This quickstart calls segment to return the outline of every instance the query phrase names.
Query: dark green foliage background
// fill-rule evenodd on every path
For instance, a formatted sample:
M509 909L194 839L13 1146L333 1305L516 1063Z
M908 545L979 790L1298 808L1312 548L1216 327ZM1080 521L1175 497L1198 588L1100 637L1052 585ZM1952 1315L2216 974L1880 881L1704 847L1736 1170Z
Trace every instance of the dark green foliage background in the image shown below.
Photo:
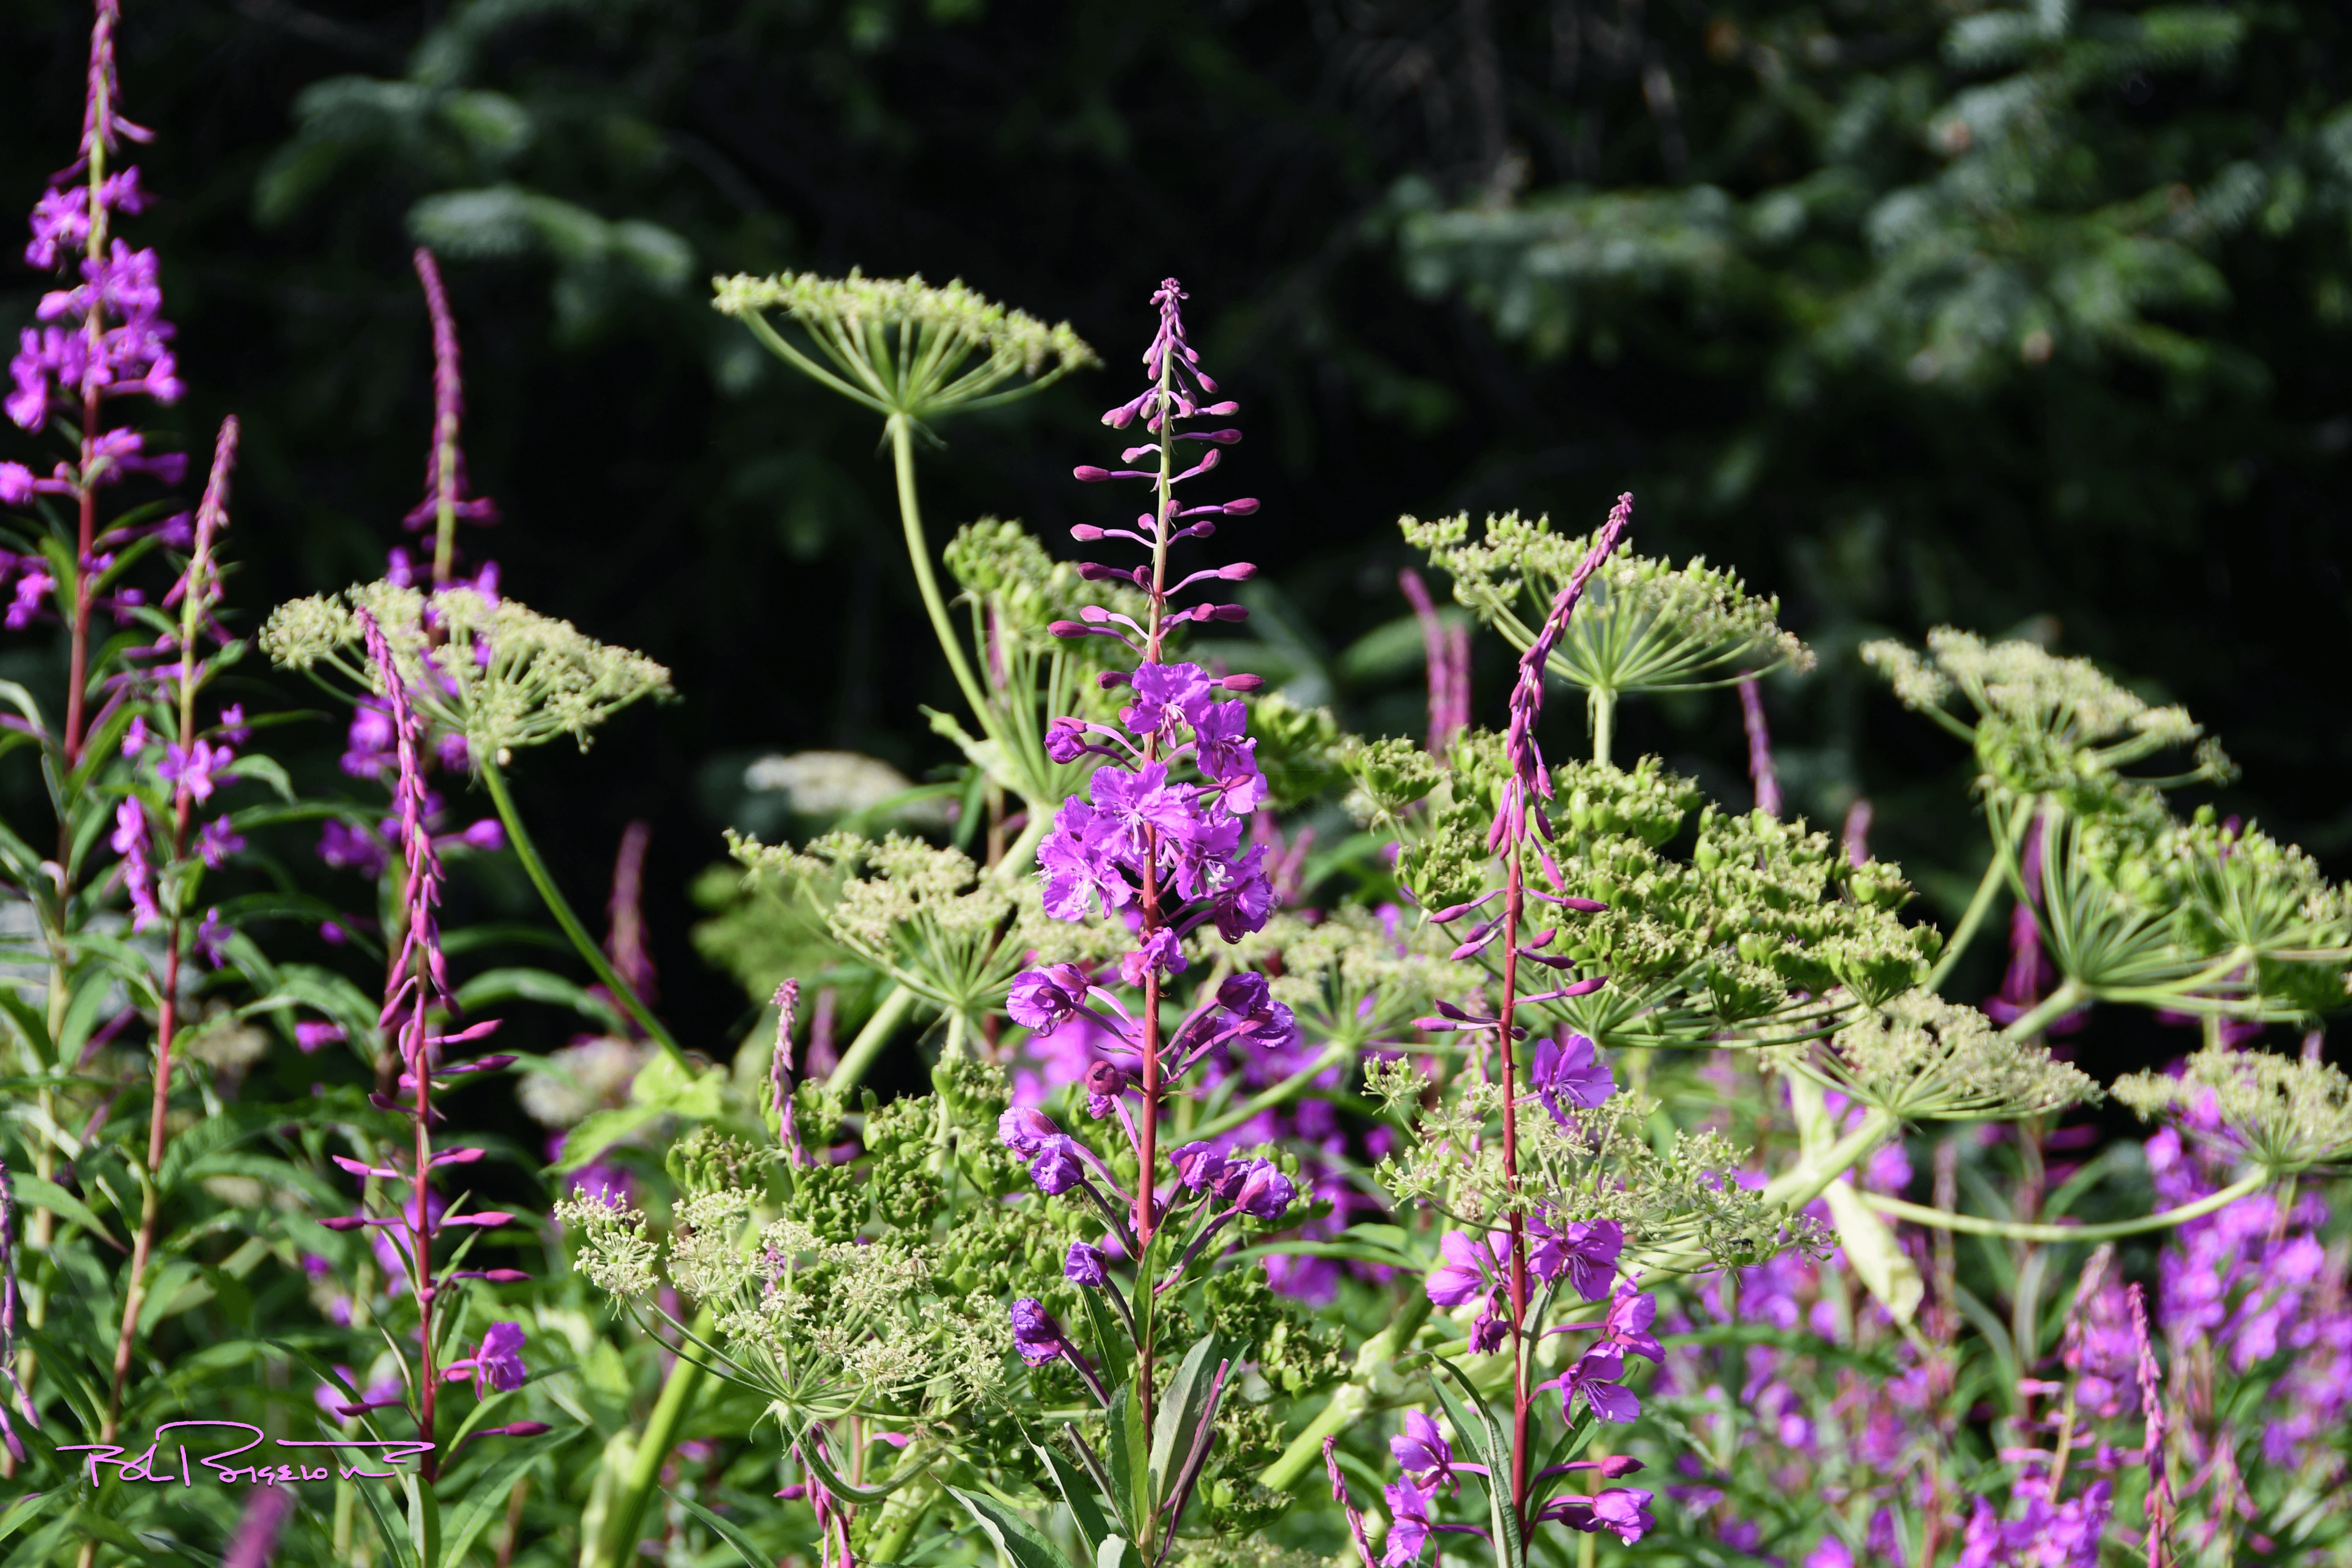
M1777 593L1823 669L1769 693L1794 807L1831 823L1858 790L1878 803L1877 845L1941 900L1981 863L1957 749L1864 684L1851 649L1877 628L2030 629L2190 705L2247 769L2226 802L2336 865L2352 850L2344 496L2352 425L2341 367L2352 308L2352 19L2331 3L2027 9L1905 0L1709 5L1654 0L480 0L451 5L126 0L123 76L130 113L163 133L138 159L162 201L132 231L159 248L190 397L170 416L197 449L225 411L246 421L233 543L245 609L374 574L421 483L431 361L408 247L425 237L444 256L466 344L472 471L509 519L482 546L516 597L671 664L687 701L616 723L590 756L532 755L517 785L575 900L596 902L622 822L654 822L649 909L668 1007L688 1040L715 1045L738 1016L731 988L690 955L686 884L719 849L704 780L758 751L843 744L921 770L945 759L912 712L952 691L908 583L872 424L773 364L704 303L709 274L794 268L952 277L1085 333L1111 366L998 416L954 423L923 479L935 528L988 512L1024 517L1052 540L1117 508L1066 476L1110 447L1092 415L1124 392L1159 278L1181 276L1207 360L1245 405L1234 483L1267 504L1230 538L1268 570L1255 649L1363 729L1418 731L1418 673L1357 639L1402 615L1396 513L1523 508L1587 528L1629 487L1645 553L1703 552ZM0 17L0 198L27 207L79 127L87 6L17 0ZM1627 712L1621 749L1655 750L1744 805L1736 707L1720 698ZM0 268L0 328L28 319L42 282ZM2188 1037L2106 1037L2101 1077ZM1499 721L1506 667L1484 648L1477 713ZM1552 749L1576 751L1573 706L1559 703Z

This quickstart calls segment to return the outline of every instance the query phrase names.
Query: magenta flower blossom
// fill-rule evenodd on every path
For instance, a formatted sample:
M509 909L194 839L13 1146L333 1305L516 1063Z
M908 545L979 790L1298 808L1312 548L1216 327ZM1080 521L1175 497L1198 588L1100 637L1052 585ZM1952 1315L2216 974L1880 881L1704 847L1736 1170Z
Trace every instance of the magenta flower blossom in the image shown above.
M1538 1044L1528 1079L1557 1122L1563 1126L1570 1124L1566 1108L1591 1109L1603 1104L1616 1090L1611 1068L1588 1037L1572 1033L1563 1046L1547 1038Z
M1008 1109L1000 1116L998 1131L1000 1140L1016 1154L1025 1159L1034 1157L1048 1142L1062 1136L1057 1124L1042 1112L1031 1108L1016 1106Z
M1297 1193L1294 1183L1269 1161L1259 1158L1238 1169L1244 1171L1230 1199L1234 1208L1254 1217L1269 1221L1277 1219L1286 1212Z
M525 1332L519 1323L497 1322L488 1327L474 1357L451 1363L444 1374L450 1381L476 1380L478 1389L499 1394L521 1387L530 1373L520 1354L525 1341Z
M1041 1191L1049 1195L1059 1195L1084 1180L1084 1167L1074 1141L1066 1135L1044 1141L1031 1160L1030 1173Z
M125 889L133 909L133 930L143 931L161 922L163 916L155 901L155 885L146 814L137 800L126 797L117 805L115 829L110 837L110 846L121 857Z
M1490 852L1526 841L1530 816L1547 838L1551 832L1540 803L1551 797L1551 784L1535 733L1542 705L1546 661L1565 628L1591 575L1614 550L1631 519L1633 496L1622 494L1590 552L1556 598L1538 636L1520 660L1518 677L1511 695L1505 755L1511 769L1489 837Z
M1006 1010L1014 1022L1033 1030L1054 1028L1076 1015L1087 992L1085 973L1073 964L1058 964L1045 970L1024 973L1013 981L1007 998Z
M1215 1145L1196 1142L1181 1146L1170 1155L1170 1161L1182 1184L1192 1191L1213 1189L1222 1181L1228 1163L1225 1156Z
M1009 1312L1016 1349L1025 1363L1033 1366L1046 1364L1073 1349L1062 1325L1034 1298L1021 1298L1013 1303Z
M1402 1472L1420 1486L1432 1490L1439 1484L1451 1483L1454 1461L1453 1449L1433 1418L1419 1409L1408 1409L1404 1417L1404 1431L1390 1439L1391 1451Z
M1528 1221L1529 1268L1546 1284L1558 1279L1564 1271L1582 1299L1597 1302L1609 1293L1614 1275L1614 1265L1622 1249L1623 1229L1616 1220L1571 1221L1555 1229L1539 1218Z
M1444 1261L1427 1276L1426 1295L1433 1304L1445 1307L1460 1306L1491 1289L1496 1268L1508 1258L1508 1237L1505 1232L1490 1233L1484 1247L1464 1232L1449 1231L1440 1238L1440 1250Z
M1656 1527L1656 1521L1649 1508L1654 1493L1643 1489L1611 1488L1594 1497L1580 1497L1570 1494L1555 1498L1539 1511L1538 1520L1559 1523L1587 1534L1608 1530L1628 1545L1637 1542Z
M1100 1248L1082 1240L1072 1241L1066 1254L1064 1270L1065 1277L1079 1284L1093 1288L1102 1288L1108 1281L1108 1257Z
M219 869L226 866L229 857L246 848L247 840L235 832L228 819L224 817L206 823L197 835L195 847L207 868Z
M1383 1487L1383 1495L1392 1521L1381 1562L1382 1568L1402 1568L1418 1561L1433 1528L1427 1510L1433 1495L1422 1489L1407 1478Z
M320 1021L303 1021L296 1024L295 1032L297 1046L305 1054L313 1053L326 1045L343 1041L348 1037L344 1026L335 1023Z
M381 874L390 858L390 849L382 837L370 829L355 827L341 820L331 818L323 824L316 853L330 867L352 869L372 879Z
M19 630L28 626L47 609L46 602L55 587L55 580L42 566L27 565L16 582L13 599L4 616L7 629Z
M175 742L167 743L165 760L156 766L159 777L176 785L200 805L208 801L216 785L235 781L235 774L230 767L235 753L226 746L215 746L199 737L186 749Z

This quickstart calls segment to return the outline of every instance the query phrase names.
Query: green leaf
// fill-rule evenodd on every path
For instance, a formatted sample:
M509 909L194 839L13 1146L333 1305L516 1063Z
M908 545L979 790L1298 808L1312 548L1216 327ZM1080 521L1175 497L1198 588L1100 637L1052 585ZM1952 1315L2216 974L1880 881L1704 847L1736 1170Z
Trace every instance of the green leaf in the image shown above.
M621 1033L625 1026L620 1014L608 1003L575 983L548 972L532 968L515 967L488 970L469 979L458 987L455 997L460 1009L469 1014L516 999L566 1008L611 1031Z
M1899 1324L1909 1324L1924 1297L1924 1280L1916 1265L1901 1247L1890 1226L1864 1205L1850 1184L1842 1176L1829 1184L1822 1195L1828 1205L1846 1258L1874 1295Z
M90 1232L121 1251L124 1245L114 1238L99 1217L78 1198L48 1180L28 1173L17 1173L13 1178L15 1194L21 1203L54 1213Z
M1147 1439L1140 1418L1139 1403L1132 1384L1115 1389L1107 1415L1109 1428L1104 1458L1113 1487L1111 1500L1131 1538L1142 1534L1141 1526L1151 1518L1152 1505L1150 1494Z
M0 986L0 1008L14 1025L39 1066L45 1068L54 1068L57 1064L55 1048L43 1015L24 999L14 985Z
M1469 1397L1467 1405L1439 1377L1430 1380L1459 1436L1466 1441L1486 1469L1486 1489L1489 1499L1490 1526L1498 1559L1507 1568L1525 1568L1525 1549L1518 1534L1516 1513L1510 1504L1509 1478L1513 1473L1511 1450L1471 1382L1460 1369L1441 1356L1432 1356L1436 1364L1459 1384Z
M1071 1513L1079 1534L1090 1553L1097 1553L1106 1541L1116 1536L1097 1501L1088 1478L1078 1466L1046 1445L1033 1443L1031 1447L1046 1467Z
M859 1487L844 1480L820 1453L816 1429L812 1428L798 1448L799 1456L828 1491L855 1502L879 1503L923 1470L918 1466L895 1474L889 1480L878 1487Z
M1074 1568L1067 1559L1026 1521L992 1500L950 1486L944 1489L968 1510L988 1537L1015 1568Z
M696 1501L682 1497L664 1487L663 1491L738 1552L749 1568L773 1568L773 1558L758 1546L740 1527L722 1518Z
M1213 1383L1220 1345L1217 1334L1211 1332L1193 1344L1168 1385L1155 1416L1150 1457L1151 1506L1155 1511L1168 1500L1172 1489L1176 1468L1189 1451Z
M422 1568L443 1568L440 1512L434 1483L416 1473L407 1473L403 1478L408 1510L408 1542Z
M560 1173L583 1167L613 1143L664 1113L656 1108L633 1107L593 1112L571 1131L564 1143L562 1156L554 1169Z
M457 1510L444 1541L443 1561L447 1563L461 1563L476 1537L507 1505L513 1483L530 1466L577 1437L585 1427L577 1426L521 1440L507 1439L512 1445L472 1479L465 1503Z
M1108 1303L1106 1291L1086 1289L1078 1292L1102 1365L1102 1376L1107 1384L1116 1388L1132 1380L1134 1358L1128 1330Z
M281 765L274 759L264 754L249 753L237 757L236 763L236 778L241 782L250 781L266 784L284 802L291 804L298 800L291 783Z
M1112 1535L1105 1539L1094 1549L1095 1568L1142 1568L1139 1552L1132 1542L1123 1536Z

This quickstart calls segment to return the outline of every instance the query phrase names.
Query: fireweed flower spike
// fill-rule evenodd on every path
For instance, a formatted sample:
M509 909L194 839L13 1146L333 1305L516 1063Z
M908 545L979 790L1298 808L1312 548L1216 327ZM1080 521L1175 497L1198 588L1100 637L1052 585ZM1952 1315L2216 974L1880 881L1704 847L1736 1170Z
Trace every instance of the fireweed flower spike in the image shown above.
M463 406L459 346L453 317L436 258L429 249L418 247L413 260L425 293L431 320L435 356L435 429L428 453L425 499L402 521L410 531L435 530L432 580L436 589L450 583L456 559L456 528L459 521L486 525L499 521L495 503L486 497L467 498L465 458L457 440Z
M197 698L205 668L200 642L215 626L211 611L218 596L218 571L212 548L227 521L228 479L236 458L240 427L233 416L219 429L211 472L198 514L192 557L167 599L182 612L176 639L166 636L152 651L179 656L172 674L136 673L121 678L126 687L155 689L177 708L178 735L153 771L172 786L163 845L173 864L186 858L194 810L228 779L232 753L200 738L197 722ZM181 967L188 939L180 905L188 883L179 882L167 910L156 902L160 886L152 857L157 847L144 799L134 790L119 804L111 843L121 855L136 930L162 923L166 931L157 1024L147 1163L149 1173L115 1352L108 1419L110 1429L127 1386L161 1206L151 1179L163 1161L181 992ZM215 910L194 934L195 946L217 966L222 935Z
M48 490L69 496L77 508L77 583L74 605L60 607L72 626L63 750L78 763L83 743L89 667L89 627L106 575L98 543L97 491L139 468L169 473L159 460L142 458L142 440L136 432L103 428L104 405L111 399L142 395L172 404L182 391L169 343L174 330L163 317L155 252L132 248L110 234L111 214L137 214L147 203L134 167L110 174L107 162L123 140L150 141L152 134L121 117L115 51L117 0L99 0L91 37L81 156L60 178L83 175L82 191L49 190L31 214L26 261L47 271L79 257L79 284L44 295L11 360L5 414L24 430L38 431L57 411L79 424L79 458L50 479L36 480L17 465L0 474L0 489ZM8 625L23 626L56 586L48 574L34 569L20 578Z
M440 942L438 918L443 873L429 828L422 761L425 727L404 684L391 644L371 614L358 612L364 645L391 710L396 740L394 794L400 847L406 864L404 924L383 1011L382 1026L394 1031L401 1070L397 1095L371 1094L372 1104L409 1119L414 1142L406 1169L335 1156L336 1163L355 1175L406 1186L408 1194L396 1217L359 1215L324 1220L331 1229L380 1227L397 1235L419 1319L414 1412L420 1439L433 1438L438 1385L457 1366L478 1374L478 1387L501 1393L522 1381L519 1330L512 1325L492 1325L476 1358L436 1370L435 1314L454 1275L436 1273L433 1247L440 1232L454 1227L496 1228L512 1218L503 1211L446 1212L436 1202L430 1184L436 1169L478 1162L484 1151L466 1148L435 1151L433 1093L443 1078L503 1068L514 1058L496 1056L452 1066L442 1061L442 1048L480 1038L496 1027L493 1022L436 1037L428 1032L433 1011L455 1012L455 1002ZM426 1479L436 1473L434 1455L422 1458Z

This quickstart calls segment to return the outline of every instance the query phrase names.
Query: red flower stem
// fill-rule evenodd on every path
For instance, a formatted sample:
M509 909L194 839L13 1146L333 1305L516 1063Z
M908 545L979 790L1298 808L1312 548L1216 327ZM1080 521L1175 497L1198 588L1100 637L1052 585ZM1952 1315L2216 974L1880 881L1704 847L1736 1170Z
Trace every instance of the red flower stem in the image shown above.
M1516 1105L1517 1092L1513 1024L1516 1003L1518 933L1524 907L1523 864L1519 845L1515 838L1507 842L1507 886L1504 915L1502 996L1498 1020L1503 1099L1503 1155L1507 1184L1513 1201L1507 1215L1510 1244L1509 1273L1514 1397L1511 1505L1524 1540L1531 1465L1531 1402L1528 1384L1525 1323L1528 1290L1524 1217L1516 1203L1519 1184Z

